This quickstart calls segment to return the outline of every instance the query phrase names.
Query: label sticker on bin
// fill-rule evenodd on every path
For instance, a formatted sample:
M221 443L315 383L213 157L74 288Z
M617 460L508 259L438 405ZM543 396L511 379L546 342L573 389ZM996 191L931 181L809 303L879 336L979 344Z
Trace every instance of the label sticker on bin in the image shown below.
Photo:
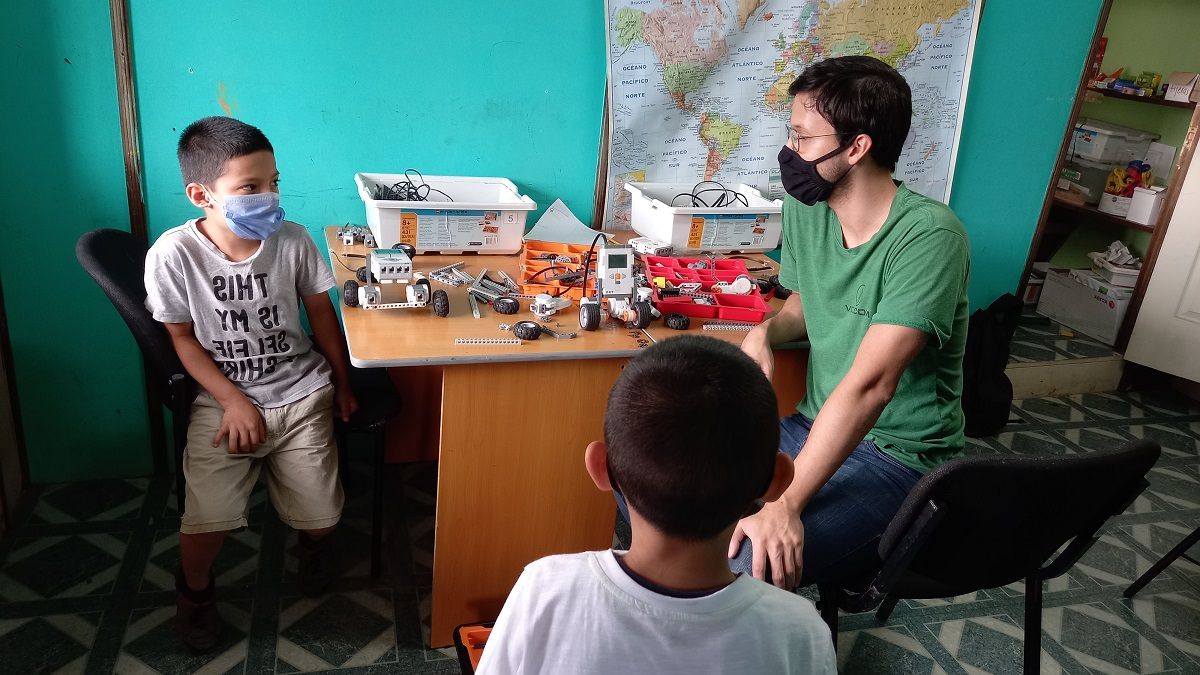
M763 246L766 232L766 224L769 214L705 214L692 217L688 237L688 247L694 249L734 249Z
M420 209L401 213L400 241L416 246L419 241L422 248L465 246L488 246L498 243L500 227L500 213L496 210L469 210ZM514 215L508 214L508 220L514 220Z

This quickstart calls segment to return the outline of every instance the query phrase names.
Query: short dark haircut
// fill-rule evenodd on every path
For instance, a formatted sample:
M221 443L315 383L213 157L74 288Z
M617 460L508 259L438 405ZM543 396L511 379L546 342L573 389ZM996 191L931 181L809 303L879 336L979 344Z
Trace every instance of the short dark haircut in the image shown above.
M740 519L771 484L779 442L779 421L774 390L758 365L735 346L709 337L679 335L644 350L625 367L609 395L604 425L609 475L630 506L664 534L686 540L701 540L713 537Z
M273 152L273 148L266 136L258 128L229 117L214 116L203 118L189 125L180 136L177 152L184 184L201 183L209 187L225 172L227 162L231 159L264 150Z
M804 92L812 95L818 113L832 125L837 133L845 135L866 134L873 140L870 154L878 165L890 171L894 170L910 129L912 117L911 89L903 77L892 67L874 58L866 56L845 56L823 60L808 67L788 88L790 97Z

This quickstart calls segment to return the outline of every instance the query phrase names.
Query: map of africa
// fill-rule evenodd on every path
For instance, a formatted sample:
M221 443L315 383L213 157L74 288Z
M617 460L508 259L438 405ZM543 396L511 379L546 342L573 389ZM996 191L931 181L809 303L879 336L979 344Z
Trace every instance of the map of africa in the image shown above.
M866 54L887 62L904 75L912 90L914 120L895 174L913 190L939 200L946 200L969 54L981 0L607 0L611 134L605 223L608 229L629 229L630 195L623 187L626 181L688 183L712 179L731 185L747 183L774 199L783 196L776 156L785 139L791 101L786 88L807 65L828 57Z

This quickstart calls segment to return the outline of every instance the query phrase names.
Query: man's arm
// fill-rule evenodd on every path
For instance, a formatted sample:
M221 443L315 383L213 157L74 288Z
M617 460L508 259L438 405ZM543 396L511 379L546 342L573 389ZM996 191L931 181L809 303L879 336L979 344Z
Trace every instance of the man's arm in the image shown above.
M187 372L222 406L224 411L221 426L211 445L217 447L223 437L228 436L229 452L235 454L252 452L254 447L263 442L266 436L265 423L260 412L238 388L221 371L208 353L195 337L192 323L164 323L179 357Z
M904 371L929 340L928 335L916 329L897 325L877 324L868 328L849 371L833 391L815 419L803 450L797 458L793 481L779 500L768 504L758 513L740 522L731 542L731 555L735 554L742 538L749 536L754 544L752 570L755 577L765 579L765 569L769 561L773 583L783 588L794 588L801 578L803 533L799 517L808 502L836 471L873 426L892 397Z
M772 379L774 363L772 346L798 340L806 336L806 327L800 294L793 292L785 301L784 306L775 316L753 328L742 342L741 348L762 368L768 379Z
M317 346L331 366L339 415L343 421L349 421L350 416L357 410L358 404L353 394L349 381L349 373L345 350L345 344L334 308L327 292L303 296L302 299Z

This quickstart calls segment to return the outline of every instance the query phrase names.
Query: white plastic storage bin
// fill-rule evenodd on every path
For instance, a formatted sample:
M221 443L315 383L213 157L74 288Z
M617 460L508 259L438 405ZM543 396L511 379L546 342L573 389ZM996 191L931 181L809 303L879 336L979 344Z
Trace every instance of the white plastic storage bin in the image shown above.
M1068 159L1075 157L1097 162L1103 162L1123 165L1133 160L1144 160L1151 144L1157 137L1154 133L1087 118L1081 118L1075 125L1072 141L1068 150Z
M758 190L743 183L731 188L745 197L749 206L711 207L671 206L672 198L682 193L691 193L696 183L667 183L627 182L624 188L632 194L631 224L634 230L644 236L671 245L675 253L718 252L763 252L776 248L780 242L782 201L765 199Z
M1092 161L1076 155L1063 166L1060 177L1077 186L1086 203L1096 204L1100 201L1108 177L1111 172L1118 164Z
M411 244L419 252L460 253L466 251L488 254L513 254L520 250L528 213L536 209L536 204L528 197L519 194L515 185L509 179L493 177L423 176L425 184L450 196L452 202L431 190L430 201L400 201L376 200L371 198L377 185L389 186L410 179L403 174L357 173L354 179L365 205L368 225L380 247L390 247L398 243Z

